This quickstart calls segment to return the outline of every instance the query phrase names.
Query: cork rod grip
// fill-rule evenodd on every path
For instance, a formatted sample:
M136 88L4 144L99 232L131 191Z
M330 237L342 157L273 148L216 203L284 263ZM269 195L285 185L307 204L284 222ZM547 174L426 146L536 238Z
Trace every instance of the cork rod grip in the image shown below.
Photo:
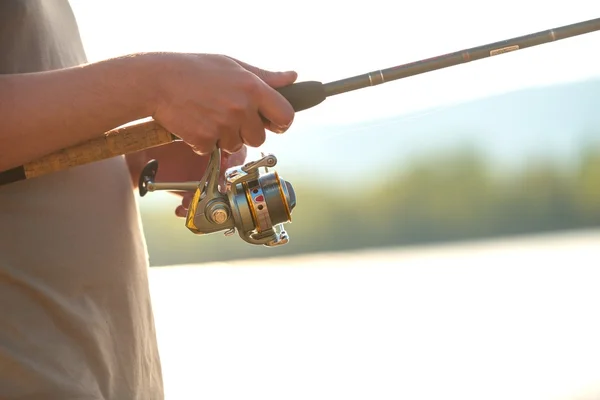
M115 129L106 133L101 137L55 152L22 166L27 179L35 177L118 156L132 153L146 149L170 143L179 139L153 120Z

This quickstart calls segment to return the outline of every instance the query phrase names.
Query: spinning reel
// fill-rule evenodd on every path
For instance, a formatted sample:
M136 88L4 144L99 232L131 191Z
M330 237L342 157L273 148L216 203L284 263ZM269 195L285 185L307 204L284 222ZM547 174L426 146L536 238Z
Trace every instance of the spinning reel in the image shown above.
M154 160L148 161L139 178L139 196L156 190L179 191L196 191L187 211L185 226L195 234L209 234L224 230L225 236L233 235L237 229L239 236L247 243L272 247L288 243L289 237L283 227L284 223L291 222L291 214L296 205L295 191L290 183L280 178L276 171L269 172L268 168L273 167L278 163L275 155L265 155L261 159L227 169L225 173L226 186L223 194L219 189L220 162L221 156L220 151L217 147L213 152L202 180L198 182L160 183L154 181L158 168L158 162ZM259 168L265 168L265 174L260 175Z

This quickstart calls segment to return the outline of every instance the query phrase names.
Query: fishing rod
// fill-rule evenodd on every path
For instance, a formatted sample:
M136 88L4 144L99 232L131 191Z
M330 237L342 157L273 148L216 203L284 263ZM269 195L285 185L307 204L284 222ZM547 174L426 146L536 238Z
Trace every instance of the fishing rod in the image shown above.
M227 183L224 194L218 190L217 182L219 174L220 150L215 148L201 182L159 183L154 181L158 168L158 161L150 160L142 172L139 182L140 197L151 191L159 190L180 191L196 191L186 218L186 227L196 234L205 234L225 230L227 236L237 231L247 243L271 246L287 243L288 239L282 225L291 221L291 214L296 204L296 197L292 185L278 176L276 172L267 171L278 163L275 155L267 155L256 161L228 169L225 173ZM600 18L584 21L446 54L326 83L315 81L300 82L278 89L297 112L317 106L329 97L425 73L585 34L600 31ZM111 130L100 137L56 152L24 165L0 173L0 186L34 178L51 173L118 156L129 154L182 140L153 120ZM258 168L265 168L266 175L261 175Z
M302 82L283 88L279 90L293 106L296 112L311 108L321 103L329 97L425 73L469 62L504 54L518 50L540 45L593 32L600 30L600 17L543 31L454 52L422 60L371 72L323 84L322 82L314 81Z

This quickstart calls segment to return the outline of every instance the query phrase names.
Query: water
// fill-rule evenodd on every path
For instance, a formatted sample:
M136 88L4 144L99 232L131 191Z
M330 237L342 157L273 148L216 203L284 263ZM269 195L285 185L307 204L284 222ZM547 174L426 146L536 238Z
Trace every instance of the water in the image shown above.
M426 248L308 256L285 259L153 269L151 277L163 361L167 400L188 399L332 400L444 399L600 399L600 231Z

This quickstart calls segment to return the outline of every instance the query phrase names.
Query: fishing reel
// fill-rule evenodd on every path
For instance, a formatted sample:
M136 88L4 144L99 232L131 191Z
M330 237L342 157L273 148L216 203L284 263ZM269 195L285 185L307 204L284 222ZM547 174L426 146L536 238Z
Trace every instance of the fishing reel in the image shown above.
M226 186L223 194L219 189L218 179L220 174L221 154L217 147L213 152L202 180L198 182L160 183L154 181L158 168L157 160L148 161L139 178L139 194L143 197L146 193L158 190L177 191L195 191L186 216L185 226L195 234L210 234L221 231L227 236L233 235L236 230L241 238L248 243L272 247L288 243L289 237L283 227L284 223L291 222L291 214L296 205L295 191L290 183L280 178L276 171L269 172L269 168L274 167L277 163L277 158L273 155L264 155L261 159L227 169L225 173ZM259 170L265 168L265 174L261 175Z

